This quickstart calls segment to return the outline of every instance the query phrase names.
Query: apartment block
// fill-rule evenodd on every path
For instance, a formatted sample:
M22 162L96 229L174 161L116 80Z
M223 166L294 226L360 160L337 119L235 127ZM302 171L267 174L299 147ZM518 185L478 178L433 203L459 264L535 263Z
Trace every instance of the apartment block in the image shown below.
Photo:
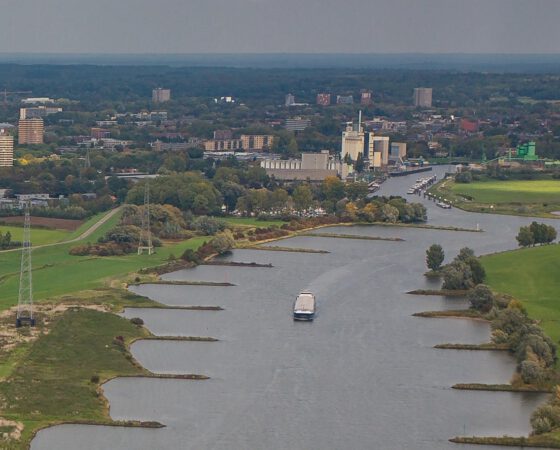
M42 118L32 118L30 119L20 119L18 127L18 144L43 144L44 130L44 122Z

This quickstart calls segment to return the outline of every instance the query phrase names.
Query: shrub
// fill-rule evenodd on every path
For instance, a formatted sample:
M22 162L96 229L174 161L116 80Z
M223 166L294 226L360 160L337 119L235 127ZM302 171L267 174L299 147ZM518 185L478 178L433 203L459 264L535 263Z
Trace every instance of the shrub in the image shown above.
M91 376L90 381L91 383L95 384L99 383L100 379L99 375L95 374Z
M536 362L528 360L523 360L520 365L520 371L521 377L524 383L529 384L534 384L538 383L543 380L544 376L544 372L540 365Z
M454 262L446 266L443 272L443 289L455 290L468 289L473 288L472 273L470 267L466 264L462 262Z
M560 425L560 407L548 404L540 407L534 411L531 417L531 425L532 425L534 434L541 434L549 432L556 428Z
M132 323L135 325L140 326L144 325L144 323L143 319L136 317L135 318L131 318L130 321Z
M211 236L225 229L225 224L224 222L214 218L206 216L200 216L193 220L190 225L193 229L202 234Z
M199 264L200 263L200 259L196 252L194 250L190 249L186 249L184 253L182 254L181 259L186 260L184 261L195 263L195 264Z
M473 180L472 173L469 171L465 171L467 172L462 172L458 173L455 177L455 181L458 183L471 183Z
M475 288L470 291L468 295L468 299L473 309L486 313L490 311L494 305L494 296L492 292L489 287L483 284L477 284Z
M231 250L235 244L235 242L231 231L227 230L219 234L212 239L210 243L218 254L223 254Z

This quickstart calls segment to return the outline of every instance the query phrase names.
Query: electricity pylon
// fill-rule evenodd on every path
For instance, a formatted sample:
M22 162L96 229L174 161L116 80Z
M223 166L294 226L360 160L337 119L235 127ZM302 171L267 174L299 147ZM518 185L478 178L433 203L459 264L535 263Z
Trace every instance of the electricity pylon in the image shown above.
M32 247L30 235L30 217L29 204L26 202L25 209L24 229L23 233L22 250L20 273L19 293L18 298L18 306L16 318L16 327L18 328L25 324L31 326L35 326L35 320L33 312L33 299L32 276L32 262L31 257Z
M146 179L144 197L144 207L142 211L141 231L139 240L138 253L140 256L146 250L149 256L154 253L151 231L150 226L150 200L149 179Z

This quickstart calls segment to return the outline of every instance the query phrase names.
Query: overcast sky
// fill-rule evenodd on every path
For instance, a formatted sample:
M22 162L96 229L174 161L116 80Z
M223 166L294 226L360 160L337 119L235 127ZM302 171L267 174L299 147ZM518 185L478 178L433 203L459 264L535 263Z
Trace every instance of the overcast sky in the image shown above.
M560 0L0 0L0 52L143 53L175 53L300 52L344 52L367 53L416 52L519 53L560 53Z

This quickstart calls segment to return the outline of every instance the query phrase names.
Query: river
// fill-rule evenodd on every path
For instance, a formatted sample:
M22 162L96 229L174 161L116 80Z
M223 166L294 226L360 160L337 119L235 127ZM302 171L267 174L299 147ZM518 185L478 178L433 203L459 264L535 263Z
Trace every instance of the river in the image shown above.
M433 243L441 243L450 261L461 247L470 246L478 254L516 248L515 235L520 225L531 221L527 218L473 214L454 209L444 210L421 198L429 209L430 224L483 228L485 233L476 233L392 227L330 227L328 232L404 238L403 242L297 237L281 241L281 245L329 250L329 254L236 250L226 260L274 264L272 269L206 265L165 275L164 280L228 281L236 285L231 287L143 285L132 290L169 305L223 306L224 311L199 311L127 309L125 317L141 317L151 331L158 335L207 336L218 338L220 342L143 341L133 344L132 353L144 367L159 373L197 373L212 377L205 381L128 378L112 380L104 386L113 419L156 420L167 426L160 430L64 425L41 431L32 443L32 450L108 449L121 450L184 449L368 449L391 450L478 449L484 447L450 444L447 439L459 435L527 435L531 411L547 397L541 395L499 392L455 391L450 386L460 382L508 383L515 369L515 359L503 352L436 350L432 346L442 343L479 343L489 341L490 330L487 323L460 319L431 319L412 317L414 312L465 307L465 300L405 294L412 289L437 287L439 283L425 279L425 249ZM299 290L310 288L318 298L318 315L313 323L295 323L291 316L293 301ZM420 174L387 180L380 194L403 194Z

